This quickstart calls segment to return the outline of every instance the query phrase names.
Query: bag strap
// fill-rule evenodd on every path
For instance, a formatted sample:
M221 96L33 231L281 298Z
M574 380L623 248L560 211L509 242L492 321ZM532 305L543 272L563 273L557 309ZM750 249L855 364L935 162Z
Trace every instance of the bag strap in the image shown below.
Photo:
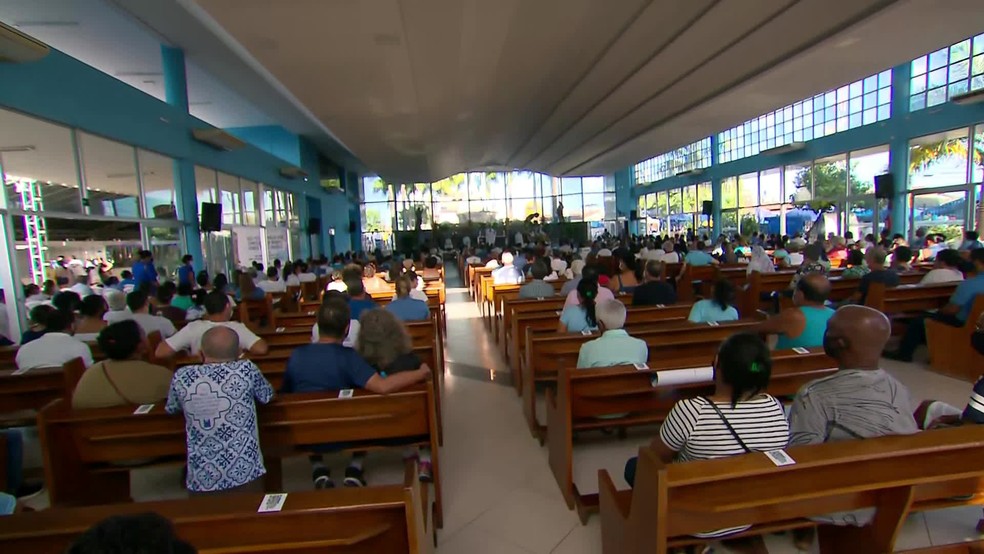
M731 434L736 440L740 446L744 449L746 453L752 453L752 451L741 438L723 413L712 400L706 397L702 397L705 401L709 403L712 408L717 414L723 422Z
M106 362L99 364L103 375L119 397L127 403L130 404L137 404L133 402L125 396L115 382L110 376L106 368Z

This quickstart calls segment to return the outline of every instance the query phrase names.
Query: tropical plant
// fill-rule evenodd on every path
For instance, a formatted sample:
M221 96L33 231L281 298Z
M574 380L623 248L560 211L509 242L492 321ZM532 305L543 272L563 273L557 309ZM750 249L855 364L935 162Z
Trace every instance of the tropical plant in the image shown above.
M969 159L972 164L984 169L984 133L977 133L973 138L972 144L968 144L967 138L945 138L939 141L926 144L920 144L910 147L909 156L909 174L919 171L924 171L935 164L954 156ZM983 207L978 207L976 215L976 228L980 229L984 215L982 211ZM979 197L984 197L984 183L981 183Z

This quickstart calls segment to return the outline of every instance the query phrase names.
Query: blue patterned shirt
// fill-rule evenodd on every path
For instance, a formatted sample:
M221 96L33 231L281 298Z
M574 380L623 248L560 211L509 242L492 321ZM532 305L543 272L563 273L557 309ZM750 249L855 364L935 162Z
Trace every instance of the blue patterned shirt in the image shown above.
M186 485L189 491L202 492L227 490L250 482L266 474L260 448L255 400L265 404L271 400L274 394L273 388L255 364L247 359L229 362L188 366L178 369L172 381L165 409L169 413L185 412L188 475Z

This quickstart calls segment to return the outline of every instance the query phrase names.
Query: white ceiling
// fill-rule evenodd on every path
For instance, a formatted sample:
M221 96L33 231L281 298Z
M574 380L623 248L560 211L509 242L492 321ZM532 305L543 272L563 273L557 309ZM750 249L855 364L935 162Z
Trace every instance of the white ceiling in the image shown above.
M165 40L121 10L103 0L0 0L0 20L103 72L161 100L164 96L160 46ZM215 126L224 128L276 124L275 120L261 111L227 86L203 70L190 56L186 68L191 114Z
M965 0L496 0L158 0L155 5L177 4L239 48L239 54L282 87L371 169L392 180L434 180L459 171L489 167L526 168L559 175L607 173L813 94L850 82L981 31L984 1ZM115 0L132 10L139 0Z

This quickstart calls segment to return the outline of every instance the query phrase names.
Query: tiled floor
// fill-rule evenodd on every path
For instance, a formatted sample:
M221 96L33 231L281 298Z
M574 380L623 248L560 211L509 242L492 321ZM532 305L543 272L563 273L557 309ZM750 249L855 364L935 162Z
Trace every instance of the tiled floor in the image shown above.
M439 554L588 554L601 552L599 517L594 517L583 527L573 511L568 510L547 464L547 452L529 435L505 363L482 323L477 306L469 300L466 289L448 289L447 377L445 382L444 407L445 445L440 451L444 484L445 527L439 534ZM576 481L584 492L597 490L597 469L607 468L621 487L623 462L653 436L653 428L632 431L627 439L583 436L575 452ZM897 543L900 548L914 548L979 538L974 529L981 516L981 509L965 508L915 515L907 522ZM963 407L970 385L925 371L917 365L886 362L886 366L918 396L933 397ZM184 497L179 481L179 469L134 472L134 493L139 500ZM399 482L401 475L400 452L372 454L366 467L370 484ZM308 464L302 457L286 461L284 469L287 491L311 489ZM787 535L766 537L770 553L797 553ZM346 460L339 456L329 460L334 474L340 474ZM43 497L34 503L40 508L45 504Z

